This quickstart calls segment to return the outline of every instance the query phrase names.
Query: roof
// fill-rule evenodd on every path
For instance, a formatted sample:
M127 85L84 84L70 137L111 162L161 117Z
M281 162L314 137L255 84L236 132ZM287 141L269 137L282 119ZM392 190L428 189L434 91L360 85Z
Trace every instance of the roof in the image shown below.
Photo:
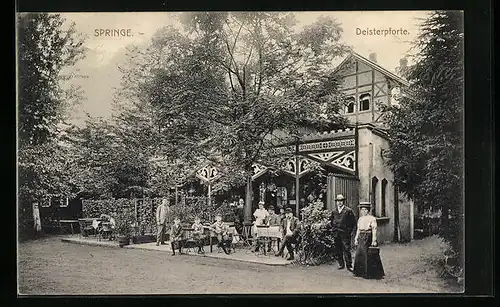
M353 58L364 63L365 64L369 66L373 69L378 71L383 74L400 83L405 86L409 86L410 84L407 80L395 74L384 68L378 64L362 56L355 52L351 52L351 54L342 61L337 67L334 71L335 72L339 71L340 69L341 68Z

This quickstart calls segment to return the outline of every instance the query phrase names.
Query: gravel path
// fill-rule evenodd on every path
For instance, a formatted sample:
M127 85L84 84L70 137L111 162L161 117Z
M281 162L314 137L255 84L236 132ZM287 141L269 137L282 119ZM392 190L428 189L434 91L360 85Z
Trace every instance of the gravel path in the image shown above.
M173 294L186 294L279 293L422 293L450 291L438 286L429 287L424 280L421 286L405 285L401 282L402 278L389 278L380 281L355 278L346 270L338 271L335 266L325 265L313 267L288 266L279 267L195 256L172 256L168 253L133 249L123 249L81 245L61 242L60 237L56 236L19 244L18 254L19 268L19 294L26 294ZM389 275L392 271L390 264L385 271Z

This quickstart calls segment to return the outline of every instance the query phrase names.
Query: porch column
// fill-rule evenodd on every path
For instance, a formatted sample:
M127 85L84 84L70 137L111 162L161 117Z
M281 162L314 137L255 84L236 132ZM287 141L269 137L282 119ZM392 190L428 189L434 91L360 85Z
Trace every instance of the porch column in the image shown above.
M414 240L414 201L412 200L410 200L410 240Z
M251 176L247 176L246 188L245 197L244 216L244 222L251 222L252 220L252 180Z
M211 184L212 183L208 182L208 205L210 208L211 204Z
M299 155L299 140L297 139L296 143L295 164L295 191L296 211L296 217L300 219L300 208L299 204L300 200L299 194L300 182L299 173L300 175L300 167L299 162L300 164Z

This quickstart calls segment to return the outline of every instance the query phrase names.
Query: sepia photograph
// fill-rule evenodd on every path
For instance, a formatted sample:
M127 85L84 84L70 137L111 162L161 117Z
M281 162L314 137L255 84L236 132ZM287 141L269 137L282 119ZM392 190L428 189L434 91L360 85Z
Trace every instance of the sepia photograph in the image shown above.
M464 11L195 11L191 12L20 12L16 13L17 176L17 296L50 295L76 295L317 294L464 293L464 232Z

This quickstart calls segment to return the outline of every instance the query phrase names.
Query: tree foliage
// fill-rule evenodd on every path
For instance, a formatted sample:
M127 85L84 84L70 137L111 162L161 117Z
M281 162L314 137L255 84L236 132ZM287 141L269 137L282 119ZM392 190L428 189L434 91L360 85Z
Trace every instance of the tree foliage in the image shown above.
M36 13L20 13L17 21L18 45L18 86L19 116L19 142L33 145L42 144L50 140L57 131L57 125L61 120L65 110L71 100L74 89L65 91L60 83L70 77L60 74L65 67L74 65L84 55L82 46L83 40L78 37L73 24L67 30L63 29L64 19L59 14Z
M17 47L18 73L19 150L18 169L20 210L23 211L23 206L53 195L71 196L74 191L74 177L71 165L73 161L72 152L64 141L65 126L62 122L66 108L78 98L75 94L74 88L66 89L62 85L72 77L63 75L63 69L72 65L84 56L83 44L72 24L68 29L64 29L64 20L59 14L33 13L20 13L17 20L17 33L18 43Z
M269 148L279 139L275 132L297 133L298 128L311 123L327 128L344 122L338 114L340 95L337 90L339 81L333 73L332 59L343 54L348 48L339 42L342 29L335 20L323 18L299 32L294 29L295 21L292 13L238 12L231 13L213 12L194 12L181 14L182 30L169 27L159 30L147 50L132 50L131 60L135 64L130 68L124 70L122 100L148 102L154 115L152 119L160 132L161 154L171 160L179 159L181 163L196 164L209 159L226 175L219 186L241 185L250 173L252 164L265 158Z
M456 252L462 252L463 200L462 194L463 186L463 116L463 13L450 11L443 12L438 11L431 14L421 25L421 33L416 43L419 53L415 60L416 64L408 71L407 77L412 84L407 95L403 98L399 107L392 108L388 116L390 143L389 163L395 174L395 180L400 189L416 201L417 205L427 209L441 210L442 214L441 235L451 243Z
M149 167L146 142L139 143L148 139L147 130L143 130L143 139L137 133L131 130L137 126L127 126L123 123L105 120L98 118L89 118L84 127L73 127L68 137L72 146L75 157L74 167L79 170L77 175L80 196L87 198L117 198L134 196L142 196L147 186Z

